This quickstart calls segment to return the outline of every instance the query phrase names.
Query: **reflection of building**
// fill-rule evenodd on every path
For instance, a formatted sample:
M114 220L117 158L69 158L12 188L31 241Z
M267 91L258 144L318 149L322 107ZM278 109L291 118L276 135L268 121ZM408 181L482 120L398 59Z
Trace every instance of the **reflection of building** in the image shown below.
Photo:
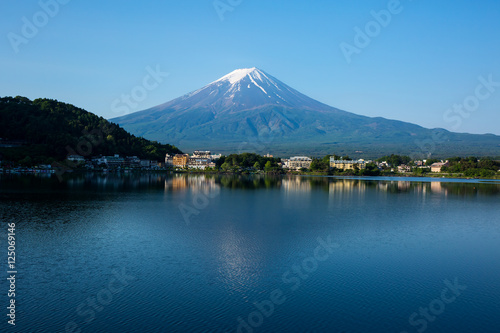
M190 189L194 192L201 192L206 196L210 198L220 191L220 186L215 182L215 178L208 178L203 175L199 176L187 176L183 174L177 174L172 177L165 180L165 190L169 190L176 191Z
M361 159L357 161L347 160L335 160L332 156L330 159L330 166L331 168L335 168L343 170L351 170L356 168L361 169L365 169L366 167L366 163L365 161Z
M176 167L185 167L188 165L189 159L189 155L187 154L175 154L177 155L173 156L173 165Z
M294 156L296 157L292 157L288 160L284 160L284 164L285 168L293 169L294 170L298 170L302 168L309 169L312 162L312 159L308 157L304 156Z
M307 192L311 191L311 184L310 182L299 177L295 177L291 178L286 178L282 179L282 183L281 184L283 189L287 192Z
M187 178L185 177L174 177L172 180L172 189L175 190L179 190L187 188Z
M410 187L411 187L411 183L408 181L398 181L397 184L398 190L402 192L406 192L409 191Z
M345 195L353 195L356 193L363 193L366 189L366 182L357 180L345 179L329 179L329 190L330 196L339 196L341 197Z
M430 188L433 193L439 193L443 192L442 183L438 181L434 182L431 182Z

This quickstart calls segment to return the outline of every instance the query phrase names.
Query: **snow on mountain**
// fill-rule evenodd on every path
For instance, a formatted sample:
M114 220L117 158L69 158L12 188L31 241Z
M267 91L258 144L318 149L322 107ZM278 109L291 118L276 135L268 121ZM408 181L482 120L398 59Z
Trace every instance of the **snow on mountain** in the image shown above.
M154 108L159 109L173 108L178 110L181 109L195 107L212 107L217 114L228 110L235 111L268 105L273 105L291 107L299 107L309 109L324 109L330 107L312 99L302 94L261 70L254 67L252 68L238 69L199 89L174 100Z
M376 149L378 153L401 153L408 154L409 149L416 149L416 142L424 142L435 135L434 131L413 124L381 118L371 118L340 110L317 101L301 93L261 70L256 68L245 68L236 70L201 88L164 104L117 118L111 119L133 134L150 139L174 144L185 149L205 149L234 151L246 143L249 150L264 146L279 151L302 153L306 151L329 152L345 149L359 151ZM439 149L461 152L466 146L477 147L483 144L488 147L494 146L499 152L498 138L461 135L439 130L450 142L440 143Z
M257 72L258 71L254 66L253 68L243 69L238 69L232 72L213 82L228 81L232 84L234 84L253 72Z

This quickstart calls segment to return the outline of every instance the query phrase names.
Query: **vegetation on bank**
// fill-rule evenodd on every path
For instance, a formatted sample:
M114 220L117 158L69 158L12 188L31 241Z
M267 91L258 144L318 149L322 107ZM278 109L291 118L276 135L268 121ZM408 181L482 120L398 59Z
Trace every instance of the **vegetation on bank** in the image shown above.
M182 153L179 149L174 146L144 139L130 134L120 127L94 114L69 104L50 99L36 99L32 101L24 97L17 96L0 98L0 154L4 162L7 161L24 166L30 166L38 164L49 164L55 161L63 161L68 155L75 154L85 156L111 155L118 154L126 156L136 156L142 159L159 160L164 160L166 153Z
M335 168L330 168L330 158L337 160L343 159L344 160L352 160L349 156L327 155L322 158L313 158L310 169L308 170L303 169L301 172L306 172L308 171L313 174L341 175L350 176L379 176L381 172L375 163L367 163L366 168L362 169L355 166L353 170L343 170Z
M216 168L221 170L225 172L234 171L232 172L253 171L263 171L271 173L279 173L282 171L280 166L281 158L267 157L263 156L253 153L243 153L241 154L232 154L227 156L223 156L216 161Z
M461 158L463 157L455 157L448 159L450 165L443 167L441 171L444 173L457 174L455 173L462 174L467 177L471 177L490 178L499 175L500 163L499 161L492 160L491 158L483 158L479 159L475 157Z
M354 169L344 170L330 167L330 157L336 159L351 160L349 156L327 155L322 158L313 158L309 169L302 169L298 171L293 171L284 169L280 166L281 158L264 157L260 155L247 153L223 156L218 160L214 169L198 170L191 170L188 172L199 173L257 173L311 175L361 176L414 176L468 178L500 178L500 161L487 157L479 159L475 157L455 157L447 159L449 166L442 168L441 172L437 173L431 173L430 166L434 163L442 161L437 159L427 159L422 165L418 165L416 161L412 161L409 156L399 155L384 156L372 162L366 164L364 168L354 167ZM411 171L402 173L398 172L398 166L405 165L409 167Z

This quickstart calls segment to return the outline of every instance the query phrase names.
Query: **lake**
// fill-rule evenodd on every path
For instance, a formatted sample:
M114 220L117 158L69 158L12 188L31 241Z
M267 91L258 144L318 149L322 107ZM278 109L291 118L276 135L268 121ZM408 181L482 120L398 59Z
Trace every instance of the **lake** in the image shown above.
M385 332L500 332L500 182L418 178L372 178L221 176L148 174L102 175L89 173L68 178L62 182L51 176L0 175L0 215L2 223L2 274L7 277L7 241L8 223L16 222L16 326L7 324L8 286L4 278L1 286L2 332Z

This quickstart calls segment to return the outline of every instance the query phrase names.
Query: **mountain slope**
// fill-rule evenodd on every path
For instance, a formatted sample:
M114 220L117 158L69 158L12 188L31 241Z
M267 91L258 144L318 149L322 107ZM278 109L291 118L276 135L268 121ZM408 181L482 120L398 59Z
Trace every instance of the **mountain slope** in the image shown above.
M165 153L180 153L179 149L170 145L165 145L134 136L103 118L72 105L48 99L37 99L32 101L24 97L5 97L0 99L0 138L0 152L4 159L16 162L27 157L36 163L44 163L49 160L62 160L72 152L90 157L96 155L111 155L116 154L136 156L147 159L161 160L165 159ZM1 147L5 140L23 143L17 147Z
M155 140L172 142L187 150L200 149L210 149L225 152L252 151L272 151L276 153L311 153L315 154L363 151L370 154L401 153L409 154L411 152L428 154L451 153L500 154L500 137L491 135L487 136L456 134L441 129L431 130L413 124L381 118L365 117L337 109L312 99L290 87L268 74L255 68L237 70L195 91L161 105L111 120L134 134ZM436 132L443 139L435 140Z

